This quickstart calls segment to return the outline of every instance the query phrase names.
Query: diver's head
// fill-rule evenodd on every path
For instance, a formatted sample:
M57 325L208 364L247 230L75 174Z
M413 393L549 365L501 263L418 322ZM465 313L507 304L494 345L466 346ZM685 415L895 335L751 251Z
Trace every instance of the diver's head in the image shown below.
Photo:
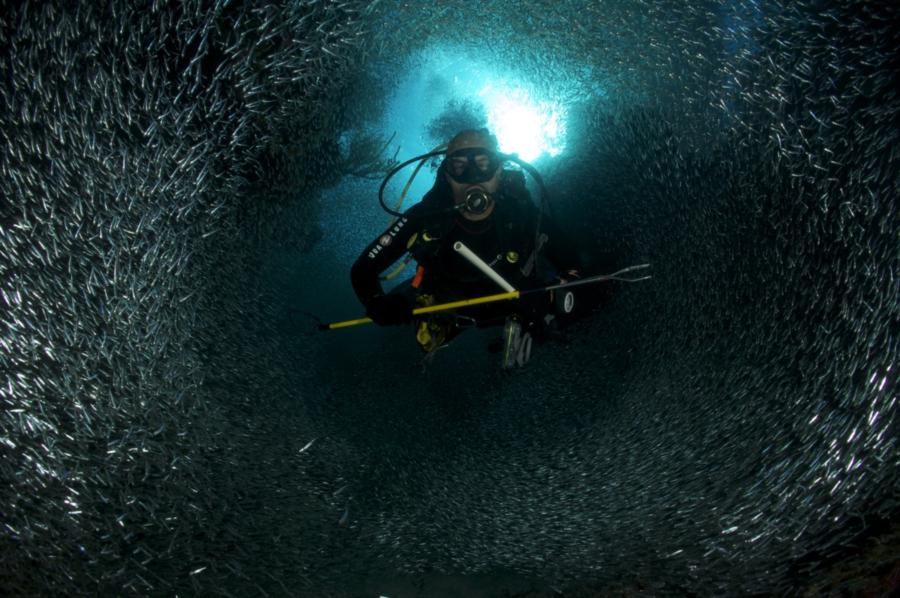
M465 130L457 134L448 144L446 156L441 166L441 170L452 188L454 203L465 218L475 221L485 219L490 216L494 206L494 195L497 191L503 162L499 155L497 139L485 129Z

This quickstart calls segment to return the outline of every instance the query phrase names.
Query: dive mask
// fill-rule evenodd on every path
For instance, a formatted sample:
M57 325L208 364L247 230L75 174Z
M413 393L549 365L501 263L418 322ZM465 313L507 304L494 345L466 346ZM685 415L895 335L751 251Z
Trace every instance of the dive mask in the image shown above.
M484 183L492 179L501 165L501 161L497 154L484 148L464 148L456 151L446 157L443 164L444 170L453 181L462 184L477 184Z

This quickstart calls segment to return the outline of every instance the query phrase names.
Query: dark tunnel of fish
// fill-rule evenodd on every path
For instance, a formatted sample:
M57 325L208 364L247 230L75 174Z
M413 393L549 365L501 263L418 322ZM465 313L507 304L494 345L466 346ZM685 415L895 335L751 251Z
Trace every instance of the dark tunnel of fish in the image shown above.
M375 595L395 579L474 578L503 570L571 595L795 594L896 586L898 489L897 397L900 252L898 196L900 9L896 3L738 0L697 2L643 0L473 3L161 1L146 6L115 0L108 3L5 2L0 19L0 349L0 587L6 595ZM601 264L653 263L653 283L615 288L615 299L577 334L570 347L519 376L467 390L473 413L443 421L431 412L448 377L422 389L378 356L359 357L364 377L329 378L312 337L283 332L286 296L264 276L275 255L295 256L297 272L329 223L319 220L318 194L341 177L340 134L375 118L417 51L450 41L532 74L571 72L571 96L577 120L564 164L547 176L558 211ZM595 83L609 91L603 99L581 99L575 90ZM360 230L359 249L376 231Z

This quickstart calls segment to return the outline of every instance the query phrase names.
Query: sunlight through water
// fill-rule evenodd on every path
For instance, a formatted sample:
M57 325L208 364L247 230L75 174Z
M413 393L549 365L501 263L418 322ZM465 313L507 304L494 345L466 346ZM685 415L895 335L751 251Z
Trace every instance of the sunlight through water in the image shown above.
M439 46L430 48L414 61L408 77L398 85L382 128L385 135L392 136L402 155L412 155L429 151L436 143L447 140L430 138L426 132L429 124L446 112L453 102L473 102L483 109L487 127L497 136L502 152L514 154L529 162L544 157L556 157L565 150L567 107L559 97L543 92L514 69L489 62L460 48ZM542 86L547 87L547 81L542 81Z
M509 153L516 153L525 161L532 161L544 154L554 157L564 149L564 107L548 101L537 101L525 88L499 83L487 82L478 93L485 106L488 117L488 127L497 137L502 151Z

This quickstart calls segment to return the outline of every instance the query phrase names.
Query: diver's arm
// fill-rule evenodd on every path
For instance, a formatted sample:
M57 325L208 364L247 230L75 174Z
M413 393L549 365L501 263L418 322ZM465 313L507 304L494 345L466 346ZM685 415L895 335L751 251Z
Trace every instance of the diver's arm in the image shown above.
M420 213L422 212L421 203L411 208L401 217L366 247L351 268L351 281L354 291L363 305L367 305L372 299L384 292L379 279L380 274L401 257L406 252L409 241L421 228L422 220Z

